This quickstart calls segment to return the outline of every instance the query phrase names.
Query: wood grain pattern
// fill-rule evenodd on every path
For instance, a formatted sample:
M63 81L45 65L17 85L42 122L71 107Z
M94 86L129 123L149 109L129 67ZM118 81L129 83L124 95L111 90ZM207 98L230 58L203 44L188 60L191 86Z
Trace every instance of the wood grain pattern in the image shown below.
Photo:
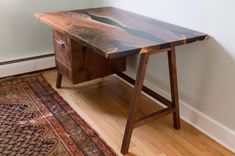
M132 13L119 9L111 7L105 7L101 8L97 8L81 10L66 11L62 12L44 13L36 14L36 17L53 28L66 34L70 37L88 47L108 58L112 58L137 54L141 52L146 52L169 48L205 39L208 37L206 34L191 30L161 21Z

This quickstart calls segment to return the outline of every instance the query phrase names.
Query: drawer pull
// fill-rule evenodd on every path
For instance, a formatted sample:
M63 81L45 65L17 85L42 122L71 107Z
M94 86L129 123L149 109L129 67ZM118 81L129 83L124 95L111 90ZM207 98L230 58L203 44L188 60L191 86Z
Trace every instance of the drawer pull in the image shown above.
M56 43L61 46L65 46L65 42L62 40L56 40Z

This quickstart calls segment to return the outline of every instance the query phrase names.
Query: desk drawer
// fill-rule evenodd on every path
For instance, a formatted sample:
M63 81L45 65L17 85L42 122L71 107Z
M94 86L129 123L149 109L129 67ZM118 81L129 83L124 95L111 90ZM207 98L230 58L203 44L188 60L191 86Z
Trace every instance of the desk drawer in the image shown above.
M53 41L54 46L55 56L56 56L56 60L59 60L62 64L63 62L64 66L67 66L67 68L71 68L72 64L72 59L71 48L62 44L58 43L58 41L56 40Z
M66 77L74 84L84 82L98 78L104 77L115 73L125 71L126 69L126 59L125 57L121 58L111 59L112 60L107 59L101 55L75 41L64 34L54 30L53 33L53 38L54 48L56 59L56 63L57 69L62 75Z

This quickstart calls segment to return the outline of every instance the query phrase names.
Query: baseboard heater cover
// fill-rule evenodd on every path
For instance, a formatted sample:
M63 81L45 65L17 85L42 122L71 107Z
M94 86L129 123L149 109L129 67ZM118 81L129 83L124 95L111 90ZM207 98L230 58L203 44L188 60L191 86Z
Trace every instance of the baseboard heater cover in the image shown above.
M22 74L37 71L47 69L55 67L55 58L54 54L46 54L48 55L44 55L32 57L20 59L8 61L2 62L0 62L0 78L2 78L10 76Z

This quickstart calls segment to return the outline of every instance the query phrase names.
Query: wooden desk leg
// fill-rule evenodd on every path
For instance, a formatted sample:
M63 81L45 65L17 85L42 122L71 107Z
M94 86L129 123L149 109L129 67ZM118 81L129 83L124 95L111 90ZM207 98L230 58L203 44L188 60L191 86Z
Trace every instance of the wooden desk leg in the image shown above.
M168 51L168 55L169 71L170 79L171 93L171 97L173 105L175 108L175 110L173 114L174 128L178 130L179 129L181 128L180 120L179 103L178 91L177 76L176 61L175 48L172 48L172 50Z
M62 78L62 73L61 75L58 71L57 74L57 79L56 84L56 88L61 88Z
M129 110L128 117L126 125L125 132L122 144L121 151L122 154L126 154L128 151L132 134L135 122L135 117L138 104L138 99L141 93L142 87L143 87L144 79L147 67L149 56L149 54L143 53L141 56L138 68L135 85L134 87L134 91L132 96L131 103Z

